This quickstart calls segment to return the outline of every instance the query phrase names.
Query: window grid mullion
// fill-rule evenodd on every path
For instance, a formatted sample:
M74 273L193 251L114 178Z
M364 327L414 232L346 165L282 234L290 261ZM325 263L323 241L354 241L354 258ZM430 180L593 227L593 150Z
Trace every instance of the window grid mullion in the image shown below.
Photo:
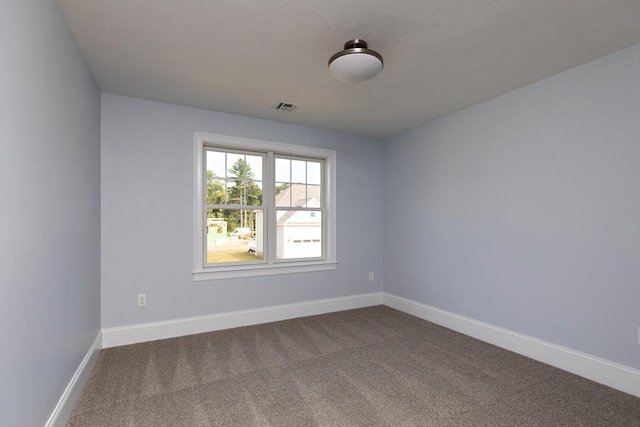
M265 229L265 238L267 250L265 252L265 258L268 264L272 264L275 262L276 244L276 219L275 198L275 157L273 152L266 152L266 171L265 184L263 184L263 202L266 206L265 215L267 222Z

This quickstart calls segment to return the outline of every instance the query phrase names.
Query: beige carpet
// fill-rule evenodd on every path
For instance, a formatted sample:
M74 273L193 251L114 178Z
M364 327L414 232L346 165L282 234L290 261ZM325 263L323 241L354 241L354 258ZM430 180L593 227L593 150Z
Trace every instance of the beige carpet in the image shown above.
M640 426L640 399L614 390L383 306L367 308L114 348L103 350L70 420L68 426L172 426L546 426Z

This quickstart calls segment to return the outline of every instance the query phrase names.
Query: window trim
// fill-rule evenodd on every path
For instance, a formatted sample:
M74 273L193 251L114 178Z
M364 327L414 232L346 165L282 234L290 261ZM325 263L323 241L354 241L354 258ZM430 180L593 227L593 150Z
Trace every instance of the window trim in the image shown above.
M337 264L336 257L335 227L336 211L336 151L332 150L236 137L199 132L194 132L194 207L193 254L194 268L192 272L194 281L200 281L308 272L334 270ZM205 184L204 157L204 145L212 145L231 149L267 152L267 162L273 161L273 155L296 156L323 159L325 166L324 175L326 220L324 260L318 259L270 263L229 265L208 267L204 266L204 233L205 209L204 188ZM274 169L267 166L263 187L263 197L274 196L270 185L275 183ZM267 244L275 250L275 239L267 238Z

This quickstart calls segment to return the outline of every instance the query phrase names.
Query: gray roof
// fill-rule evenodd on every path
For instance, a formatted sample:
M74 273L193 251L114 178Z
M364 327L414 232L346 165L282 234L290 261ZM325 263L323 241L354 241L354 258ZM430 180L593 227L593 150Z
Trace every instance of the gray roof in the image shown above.
M286 207L290 206L297 207L302 207L306 206L310 199L314 199L320 202L321 200L321 187L317 185L293 184L285 189L275 197L276 207ZM289 204L289 200L291 200L291 204Z
M321 203L321 187L317 185L293 184L275 196L276 208L297 207L306 207L310 200L314 199ZM295 211L290 211L278 219L278 224L285 224L295 213ZM289 204L289 199L292 202Z

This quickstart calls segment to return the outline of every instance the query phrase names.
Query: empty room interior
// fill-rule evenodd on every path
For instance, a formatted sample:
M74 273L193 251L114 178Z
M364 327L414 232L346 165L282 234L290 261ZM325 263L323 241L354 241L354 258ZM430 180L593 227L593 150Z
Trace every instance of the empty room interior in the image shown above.
M640 425L640 0L211 1L179 0L0 0L0 282L0 427L105 426L636 426Z

